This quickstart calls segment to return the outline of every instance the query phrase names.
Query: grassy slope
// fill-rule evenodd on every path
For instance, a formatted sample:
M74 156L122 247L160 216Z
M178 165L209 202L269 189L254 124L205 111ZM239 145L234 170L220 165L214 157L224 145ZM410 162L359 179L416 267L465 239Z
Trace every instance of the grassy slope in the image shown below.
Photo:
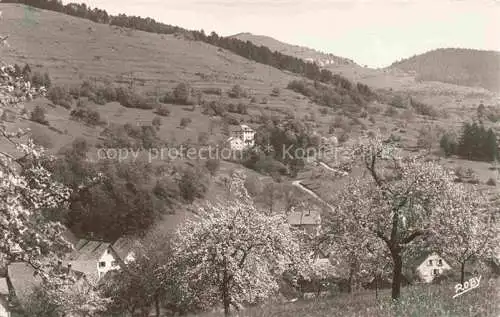
M3 15L0 25L3 34L9 34L9 43L11 47L2 49L2 61L10 63L29 63L36 70L47 70L56 84L69 86L80 83L84 79L94 78L116 82L129 79L131 75L136 79L136 90L148 94L163 93L180 82L188 82L195 88L211 87L228 89L237 83L250 90L251 95L259 99L266 97L270 100L267 106L256 104L250 107L251 113L271 112L285 108L305 113L310 106L305 99L292 92L286 91L279 97L274 98L269 95L273 87L285 87L294 76L264 65L253 62L205 43L189 41L169 36L122 29L48 11L36 10L33 17L35 25L24 24L24 9L23 5L7 4L0 4ZM182 106L172 106L171 118L163 118L164 123L161 133L165 138L175 138L178 142L189 139L196 140L197 133L208 130L209 118L201 114L198 108L195 112L186 111ZM97 107L103 118L111 123L141 122L149 124L154 116L151 111L124 108L117 105L108 105L104 107ZM64 143L72 136L81 135L96 135L98 129L87 128L68 120L69 112L63 108L48 108L48 118L50 123L63 131L67 128L69 137L60 137L64 142L56 140L55 144ZM187 116L193 119L192 127L185 130L178 129L180 118ZM28 111L33 108L33 104L27 104Z

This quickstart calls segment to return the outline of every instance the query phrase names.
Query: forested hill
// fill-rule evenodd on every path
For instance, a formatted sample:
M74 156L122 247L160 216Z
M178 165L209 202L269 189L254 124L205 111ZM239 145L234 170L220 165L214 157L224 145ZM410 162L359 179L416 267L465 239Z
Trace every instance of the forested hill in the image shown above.
M369 98L373 96L372 91L365 85L360 83L353 85L348 79L321 68L316 63L306 62L299 58L283 54L272 50L264 46L258 46L248 41L243 41L235 38L227 37L222 37L212 31L210 35L206 35L204 31L193 31L155 21L153 18L145 18L137 16L128 16L124 14L120 14L116 16L110 15L104 10L89 7L85 4L69 3L65 5L61 2L57 0L4 0L3 3L16 3L23 4L42 9L54 11L74 16L91 20L95 22L130 28L152 33L167 34L181 34L193 40L202 41L215 46L226 49L245 58L283 70L302 75L312 80L332 84L355 95L359 94L364 95Z
M407 72L415 72L418 79L426 81L437 81L465 86L480 87L496 92L500 92L500 52L475 50L471 49L462 49L448 48L435 50L393 63L389 68L397 68Z

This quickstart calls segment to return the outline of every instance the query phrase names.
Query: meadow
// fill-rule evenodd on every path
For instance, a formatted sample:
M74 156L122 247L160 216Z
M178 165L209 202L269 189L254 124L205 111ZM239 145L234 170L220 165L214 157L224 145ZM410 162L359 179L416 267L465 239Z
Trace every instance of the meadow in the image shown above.
M483 280L479 287L454 299L454 283L444 283L440 285L425 284L410 286L403 288L401 301L397 305L392 303L390 297L390 290L383 290L378 292L365 290L348 294L340 294L331 298L320 298L312 300L300 300L294 303L270 304L245 310L234 315L240 317L496 317L500 316L500 304L499 300L500 290L500 279ZM196 315L202 317L217 317L223 315L218 313Z

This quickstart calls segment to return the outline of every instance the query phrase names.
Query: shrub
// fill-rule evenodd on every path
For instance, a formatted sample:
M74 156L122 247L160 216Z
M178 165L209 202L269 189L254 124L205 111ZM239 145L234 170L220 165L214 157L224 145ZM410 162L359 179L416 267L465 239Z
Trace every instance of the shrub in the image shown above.
M36 72L31 76L30 81L33 86L34 87L38 88L43 86L44 87L48 89L51 87L51 80L49 75L46 71L44 74L41 74L40 72Z
M240 120L236 117L228 114L224 116L224 121L228 123L230 125L238 125L240 124Z
M276 97L280 96L280 89L277 87L276 87L272 89L271 96Z
M53 103L53 104L62 106L68 109L71 107L71 100L72 100L71 96L65 88L58 86L56 86L49 89L47 98Z
M498 147L495 133L493 132L491 128L487 130L482 124L472 123L474 124L467 123L463 126L460 139L457 148L457 154L461 157L469 160L486 161L492 161L498 158Z
M191 118L183 117L182 119L181 117L180 123L180 127L183 128L187 127L192 121Z
M394 96L390 103L391 106L398 108L406 108L404 99L399 95L395 95L397 96Z
M88 105L88 100L82 99L84 98L79 98L77 102L76 107L79 108L87 107Z
M244 98L248 97L248 95L246 91L238 84L235 84L228 93L229 97L234 98Z
M165 117L170 115L170 110L167 106L163 105L162 105L157 108L156 113L157 114Z
M445 156L448 157L457 153L457 145L456 138L452 135L448 133L444 133L440 140L440 148L442 149Z
M152 123L153 127L155 127L158 131L161 125L162 125L162 121L160 117L156 116L152 121Z
M187 202L191 203L197 198L203 198L208 190L208 181L206 176L203 172L203 170L197 167L190 167L182 171L181 177L178 183L179 188L181 196Z
M191 88L185 83L180 83L174 88L173 92L173 96L176 103L183 104L187 105L191 94Z
M49 124L45 116L46 112L42 107L38 106L36 106L33 111L32 111L30 116L30 120L44 125L48 125Z
M209 140L209 136L207 132L200 132L198 135L198 144L202 145L206 145L207 144Z
M222 95L222 89L220 88L206 88L202 90L203 93L211 95Z
M237 105L233 104L229 104L227 107L227 111L229 112L241 114L243 115L248 114L248 105L247 105L243 103L238 103Z
M387 116L392 117L394 117L398 115L399 113L397 109L391 106L388 106L384 114Z
M145 98L126 88L121 87L116 90L117 100L121 105L128 108L151 109L155 107L150 102L149 104Z
M492 178L489 178L487 182L486 183L487 185L492 186L496 186L496 180Z
M106 100L109 102L112 102L117 101L117 93L115 88L109 85L104 86L106 87L102 87L99 91L99 92L104 98Z
M214 116L225 116L229 109L229 106L216 101L212 101L204 104L204 108L203 113L207 115Z
M71 119L76 121L80 121L92 126L96 126L102 123L101 121L99 112L85 107L81 107L72 111L70 115Z
M208 170L212 176L215 176L220 167L220 160L216 159L208 159L205 164L205 166Z
M438 116L438 113L436 109L430 105L420 102L412 98L410 98L410 103L412 107L418 115L419 114L425 116L433 117L434 118Z

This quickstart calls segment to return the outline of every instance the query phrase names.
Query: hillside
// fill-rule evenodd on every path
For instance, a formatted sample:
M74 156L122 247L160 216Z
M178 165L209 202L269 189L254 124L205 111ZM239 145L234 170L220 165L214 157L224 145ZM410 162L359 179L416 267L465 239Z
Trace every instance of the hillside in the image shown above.
M236 38L243 41L249 41L255 44L265 46L274 51L277 51L281 53L303 59L303 60L316 62L318 65L323 67L332 66L348 65L357 66L353 61L347 58L341 57L328 53L324 53L307 47L285 43L268 36L251 34L252 33L239 33L229 37Z
M398 69L407 72L413 72L417 80L428 81L437 81L465 86L480 87L496 92L500 92L500 52L463 49L448 48L435 50L393 63L388 69Z

